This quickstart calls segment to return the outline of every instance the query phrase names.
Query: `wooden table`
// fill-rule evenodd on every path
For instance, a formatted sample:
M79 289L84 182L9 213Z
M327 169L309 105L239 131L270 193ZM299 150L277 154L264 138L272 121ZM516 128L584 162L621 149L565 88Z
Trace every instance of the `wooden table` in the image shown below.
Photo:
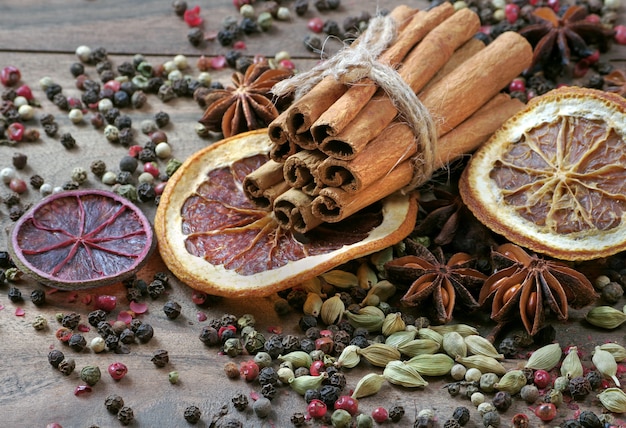
M0 297L0 425L10 427L41 427L56 421L64 427L115 426L120 425L104 406L105 396L118 393L134 411L136 419L132 426L157 427L187 426L182 413L188 405L197 405L204 415L198 426L212 426L212 418L224 404L228 407L228 416L240 420L246 426L290 426L289 418L295 411L305 411L305 402L288 388L281 388L271 416L265 420L257 418L252 411L238 412L230 405L230 398L238 392L246 394L259 389L258 384L226 379L222 365L232 359L219 353L217 348L207 348L198 339L199 330L207 323L197 319L204 312L210 319L229 313L239 316L251 312L257 319L258 329L269 336L268 328L280 325L285 333L298 333L296 313L282 318L274 313L270 299L219 299L207 307L198 307L191 302L192 290L172 277L167 297L147 301L150 310L141 318L154 326L156 336L149 343L132 345L130 354L75 352L61 345L54 334L59 325L55 319L57 314L80 313L84 323L98 293L118 296L118 310L128 309L122 284L94 290L48 293L46 306L36 307L29 300L30 291L42 287L30 279L24 278L16 283L25 297L24 303L14 304L7 299L8 284L3 285ZM104 47L115 65L130 59L136 54L142 54L153 64L163 63L179 53L189 56L192 74L197 72L195 61L201 55L211 56L225 53L227 49L212 41L196 49L187 40L188 27L173 11L170 0L88 0L68 1L4 0L0 6L0 66L15 65L21 70L23 82L31 86L42 106L36 112L53 114L59 124L59 133L70 132L77 141L77 148L65 150L57 139L44 136L35 143L21 143L13 147L0 146L0 168L10 166L13 152L28 154L28 165L18 175L25 179L36 173L55 186L66 184L74 167L87 167L96 159L102 159L114 171L127 149L110 143L86 121L76 126L46 98L38 83L41 78L48 76L61 85L66 95L81 96L68 69L77 59L74 53L77 46ZM374 13L379 2L371 0L343 0L340 10L321 14L312 7L304 17L294 16L290 22L277 22L269 32L247 37L245 54L262 54L270 57L282 50L290 52L299 70L306 70L316 63L317 58L302 46L307 20L317 15L342 22L344 17L366 11ZM194 128L203 111L191 99L176 99L165 103L151 95L146 106L128 111L136 128L142 120L152 118L157 111L166 111L172 122L165 128L175 157L181 160L218 139L218 134L204 140L195 133ZM416 412L425 408L434 408L442 424L456 406L465 405L472 409L472 426L481 426L480 418L468 399L451 399L441 387L448 379L432 379L428 387L415 391L385 385L379 395L361 400L361 410L368 413L377 406L404 405L407 414L398 426L411 426ZM583 323L584 312L574 312L567 324L557 325L557 338L563 346L578 344L585 353L587 364L594 344L609 339L625 342L622 329L611 333L596 331ZM201 4L205 31L216 30L224 18L237 13L230 0L212 0ZM47 354L52 348L60 349L76 361L77 370L66 378L47 363ZM75 387L84 383L79 378L80 369L87 365L98 365L104 374L91 393L74 396ZM139 272L140 278L150 281L156 272L167 270L156 252L145 269ZM129 374L119 382L113 381L106 372L108 365L116 361L124 362L129 367ZM182 315L176 320L167 319L161 307L169 298L182 304ZM170 364L157 369L150 360L157 348L169 351ZM353 388L361 376L375 369L371 367L361 367L348 372L348 389ZM626 66L626 49L622 48L611 52L611 59L616 66ZM30 325L37 314L46 317L49 327L38 332ZM518 399L514 408L502 415L504 427L517 409L531 413ZM7 230L12 224L4 204L0 209L0 227ZM227 84L232 70L227 69L212 73L214 79ZM39 193L31 189L21 197L25 204L39 201ZM573 418L575 408L564 405L559 409L559 419ZM90 174L86 188L108 188ZM180 375L180 383L170 384L167 373L176 370ZM152 220L156 208L148 203L140 206ZM0 250L7 249L7 235L0 233ZM486 321L473 319L486 332L492 326ZM387 1L379 5L390 9L402 1ZM148 139L137 130L136 143L143 144ZM597 408L590 397L580 408ZM426 1L410 1L410 6L425 7ZM524 362L513 360L506 363L508 367L517 367ZM88 341L98 334L93 329L85 334ZM532 427L541 425L538 419L531 415ZM618 18L623 25L626 21L623 9ZM94 66L87 66L88 73L96 76ZM19 307L25 311L24 316L15 316ZM36 119L27 126L40 127ZM339 46L330 42L330 51ZM234 359L238 363L248 357Z

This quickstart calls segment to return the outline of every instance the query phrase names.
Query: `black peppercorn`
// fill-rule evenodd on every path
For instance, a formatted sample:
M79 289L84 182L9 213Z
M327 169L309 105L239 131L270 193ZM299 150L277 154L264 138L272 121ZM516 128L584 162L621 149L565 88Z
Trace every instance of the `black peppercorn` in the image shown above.
M460 406L454 409L453 413L452 418L458 421L459 425L462 426L466 425L469 421L470 417L470 413L468 408L464 406Z
M44 183L44 178L37 174L31 176L29 180L32 187L37 190L41 188L41 187Z
M135 181L134 180L133 174L127 171L119 171L116 177L116 182L122 185L127 184L131 184Z
M147 93L157 94L162 86L164 85L164 79L159 77L153 77L148 80L148 81L145 89Z
M60 85L53 83L46 88L45 93L48 100L52 102L54 98L56 95L61 93L62 92L62 88Z
M320 389L320 399L328 406L334 406L334 404L339 398L341 394L341 388L331 385L323 385Z
M128 107L131 103L131 98L130 96L127 92L120 90L116 92L115 92L112 99L113 103L116 107L121 107L119 108Z
M132 126L132 120L130 116L125 114L119 114L114 120L113 124L116 127L120 130L127 128L131 128Z
M283 344L281 335L273 335L268 338L264 344L264 349L272 358L276 358L284 352Z
M184 411L184 417L187 422L191 424L195 424L198 423L201 417L201 413L200 409L196 406L191 405L193 406L188 406Z
M244 411L247 407L249 403L249 401L246 395L241 393L237 393L231 400L236 410L240 411Z
M23 301L23 299L21 291L16 287L13 286L9 288L8 293L8 297L11 302L16 303Z
M315 0L314 3L314 5L318 11L325 11L329 9L328 0Z
M117 414L117 417L119 421L122 425L127 425L131 424L134 419L134 415L133 411L130 407L126 406L123 406L119 411Z
M68 181L63 184L62 187L63 190L75 190L79 188L80 186L78 182L72 181Z
M597 370L589 370L591 371L587 372L585 376L589 382L592 390L594 390L600 387L602 383L603 377Z
M565 420L560 426L560 428L581 428L582 426L582 424L577 420Z
M120 75L130 77L132 78L135 74L135 69L134 65L130 62L129 61L125 61L117 66L117 71Z
M41 289L42 288L38 288L30 292L30 301L36 306L40 306L46 303L46 292Z
M135 334L131 329L127 328L120 333L119 340L124 344L131 344L135 342Z
M587 378L583 376L578 376L580 377L575 377L571 379L568 385L570 393L573 399L581 399L588 395L592 390L590 382Z
M135 172L137 168L138 164L138 160L134 157L129 155L124 155L121 159L119 163L119 169L122 171L127 171L131 173Z
M69 358L71 359L65 359L59 363L57 367L60 372L66 376L68 376L74 371L75 367L75 363L74 359Z
M127 289L126 293L126 297L129 302L133 301L137 301L141 300L142 296L142 294L141 290L136 287L131 287Z
M294 4L294 9L297 15L300 16L305 15L308 10L309 4L309 0L296 0Z
M107 396L104 403L106 408L109 412L113 414L117 414L124 406L124 401L122 397L116 394L112 394Z
M111 335L116 335L110 323L104 320L98 321L96 327L99 335L104 338ZM94 311L89 315L93 314L95 323L100 316L98 311ZM106 317L106 312L105 315Z
M313 316L309 315L305 315L299 319L299 326L302 331L306 332L309 328L318 326L317 325L317 318Z
M275 385L271 384L267 383L269 384L264 384L261 389L261 395L269 400L272 400L276 395L278 391Z
M169 363L169 355L167 351L165 350L159 349L161 350L156 350L151 359L154 365L160 368L163 367Z
M323 28L323 32L331 36L336 36L334 37L342 38L343 36L339 25L336 21L332 20L328 20L324 22Z
M105 344L108 349L114 351L118 349L120 345L118 336L114 334L111 334L105 337Z
M135 333L135 337L142 343L146 343L151 340L154 334L154 332L153 328L150 324L144 323L143 323L136 329Z
M512 402L511 394L505 391L498 391L495 395L492 401L495 408L500 411L506 411L511 406Z
M100 78L100 80L104 83L115 79L116 75L114 71L112 70L105 70L101 73L99 74Z
M143 148L138 154L138 158L142 163L152 162L157 160L157 158L156 154L154 150L149 148Z
M60 136L60 141L63 146L67 149L73 149L76 145L76 141L70 133L65 133Z
M278 375L276 371L273 367L269 366L261 369L257 378L260 384L263 385L267 384L271 384L275 386L279 383Z
M255 20L245 17L247 18L243 18L239 24L239 29L245 34L252 34L260 32L260 29L257 22Z
M25 212L25 208L20 205L14 205L10 207L9 212L9 218L13 221L17 221Z
M81 318L81 315L77 313L70 313L65 315L64 315L61 320L61 324L62 326L72 330L76 328L80 322Z
M78 333L73 333L70 337L68 344L71 349L77 352L81 352L86 348L87 344L86 340L82 334Z
M118 137L118 141L120 145L124 147L128 147L132 145L134 140L134 133L132 129L133 128L126 127L128 128L123 128L119 130Z
M158 111L154 116L154 120L158 127L162 128L168 125L170 120L170 117L168 113L162 111Z
M181 305L178 303L174 301L169 301L164 304L163 309L164 312L168 319L176 319L181 313Z
M70 73L71 73L73 77L77 77L83 74L85 70L83 64L79 62L75 62L70 65Z
M147 286L147 291L149 295L152 299L156 299L162 295L165 290L165 285L162 281L155 279Z
M443 425L443 428L457 428L461 427L460 423L456 419L452 418L447 420L446 420Z
M338 387L342 390L344 389L347 383L347 381L344 373L339 372L329 373L328 371L326 372L330 375L328 377L327 384Z
M140 202L145 202L149 201L154 200L156 196L156 192L153 185L147 182L142 182L137 187L137 197Z
M201 45L203 43L204 39L204 33L200 28L196 27L190 29L187 34L187 38L191 45L197 47Z
M12 157L12 163L15 168L19 170L23 169L26 166L27 162L27 157L25 154L21 153L14 153Z
M312 52L317 53L321 52L322 46L322 40L318 37L314 35L306 35L303 41L303 43L306 49Z
M187 5L186 1L182 0L174 0L172 4L175 14L182 17L187 9Z
M217 38L218 42L223 46L231 46L235 40L236 36L234 32L233 32L229 30L223 29L218 31Z
M60 109L65 111L69 110L69 102L67 98L64 94L60 93L58 93L53 97L52 102Z
M65 359L64 353L60 351L55 349L56 350L51 350L48 355L48 360L51 365L55 368L58 368L59 364Z
M315 399L320 399L320 391L316 389L309 389L307 390L306 390L303 397L306 403L309 403Z
M11 259L10 254L6 251L0 251L0 268L5 269L11 268L15 266L14 265Z
M199 337L200 341L204 343L205 345L210 346L214 346L219 345L220 341L217 329L213 327L209 326L204 326L201 331Z

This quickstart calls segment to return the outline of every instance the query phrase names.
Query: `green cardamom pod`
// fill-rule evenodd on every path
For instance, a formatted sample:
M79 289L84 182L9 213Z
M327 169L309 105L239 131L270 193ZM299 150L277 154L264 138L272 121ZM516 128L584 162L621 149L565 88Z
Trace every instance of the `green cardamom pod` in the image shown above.
M374 285L378 283L378 278L375 271L371 268L369 264L365 262L362 262L357 269L357 278L359 287L363 289L370 290Z
M443 334L443 338L442 347L445 352L452 358L463 357L467 356L467 346L462 335L455 331L451 331Z
M483 355L471 355L466 357L459 356L454 360L457 362L464 365L467 368L473 368L477 369L482 373L494 373L499 376L506 373L506 369L499 361L492 357L488 357Z
M381 273L385 273L385 269L384 265L393 259L393 247L390 246L371 255L370 258L371 263L373 264L377 271Z
M434 354L438 352L440 348L440 344L430 339L415 339L397 346L398 350L404 355L411 357L424 354Z
M347 345L337 359L335 365L338 367L352 368L357 366L360 362L360 357L358 351L360 348L355 345Z
M322 282L319 277L313 277L300 283L300 288L307 292L312 293L319 294L317 295L323 296L322 286Z
M584 371L582 364L578 355L578 351L576 346L571 346L568 350L566 357L562 360L560 371L561 375L571 379L582 376Z
M601 393L597 395L598 398L604 407L611 412L616 413L626 413L626 393L619 388L612 387L606 389Z
M532 353L525 365L526 368L531 368L537 370L542 370L551 371L559 362L562 355L562 349L558 343L552 343L539 348Z
M422 376L444 376L448 374L455 363L451 357L443 353L436 354L426 354L418 355L409 359L407 363L415 368Z
M494 386L497 390L502 391L508 392L512 395L517 394L527 382L526 376L522 370L512 370L505 373L500 379Z
M358 285L358 279L356 275L350 272L345 271L336 269L327 272L321 275L322 279L323 279L329 284L341 289L348 289L354 287Z
M393 384L410 388L427 386L428 382L421 377L420 373L415 368L404 362L395 360L397 361L390 361L384 368L383 375L387 381Z
M418 331L418 337L424 339L428 339L432 340L436 342L441 346L443 342L443 335L434 330L430 328L419 328Z
M294 351L287 354L278 356L278 360L282 362L287 361L291 363L295 368L302 367L310 368L312 362L312 358L309 353L302 351Z
M356 328L362 327L371 332L380 332L386 315L380 309L374 306L365 306L359 310L356 314L350 311L345 311L344 316L353 327Z
M372 305L377 305L381 302L386 302L389 298L395 294L396 288L394 284L387 280L382 280L373 285L369 290L367 295L361 303L361 306ZM373 297L376 300L372 300Z
M395 313L391 313L386 316L384 320L381 328L382 334L386 337L394 333L402 331L406 329L406 324L402 317L400 311Z
M291 379L295 378L295 375L292 369L288 367L279 367L277 371L276 371L278 378L283 384L287 384L291 382Z
M361 378L358 382L351 396L352 398L357 399L368 396L378 393L386 379L383 375L381 375L374 373L370 373Z
M414 330L408 330L398 331L389 335L386 339L385 344L398 348L407 343L415 339L416 335L417 335L417 331L413 329Z
M448 332L454 332L458 333L462 336L477 335L479 334L478 330L474 327L466 324L445 324L443 325L433 326L429 327L442 335Z
M589 323L595 326L607 329L614 329L618 327L626 321L626 314L624 312L609 306L597 306L590 310L585 317Z
M468 352L475 355L482 355L500 360L504 359L504 355L498 352L494 345L490 341L483 337L479 335L470 335L463 338L466 344Z
M323 302L322 297L318 294L313 292L309 292L305 301L303 305L303 313L306 315L310 315L315 317L319 316Z
M339 294L337 294L329 298L324 301L321 307L320 313L320 317L325 324L328 325L336 324L341 318L345 310L345 305Z
M307 390L312 389L314 390L320 388L324 379L327 377L325 373L316 376L308 375L304 375L293 378L289 380L289 384L292 389L300 395L304 395Z
M619 381L616 375L617 371L617 363L615 359L611 353L607 351L603 350L597 345L592 356L592 362L596 368L604 377L611 378L619 388L621 386Z
M626 359L626 348L614 342L604 343L604 344L600 345L600 349L604 350L611 353L618 364Z
M389 361L399 360L401 356L400 352L397 348L381 343L374 343L364 348L357 350L359 356L363 357L371 364L378 367L385 367Z

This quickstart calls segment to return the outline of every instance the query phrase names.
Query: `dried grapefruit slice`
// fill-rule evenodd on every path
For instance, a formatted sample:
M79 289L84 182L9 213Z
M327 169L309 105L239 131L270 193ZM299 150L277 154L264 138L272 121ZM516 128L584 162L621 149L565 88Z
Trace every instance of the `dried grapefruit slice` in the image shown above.
M271 143L266 128L233 136L197 152L187 159L170 179L161 198L155 219L155 231L161 256L172 273L191 287L211 294L231 297L264 296L288 288L350 260L380 250L398 242L409 234L414 226L417 210L417 200L412 196L395 194L339 223L320 226L304 235L296 235L280 228L271 211L256 209L243 194L242 182L245 176L267 161Z
M613 94L595 90L572 87L558 89L532 100L526 108L511 118L475 153L462 175L459 185L462 198L479 220L496 232L523 247L564 260L589 260L608 256L626 249L626 100Z
M21 217L13 227L9 250L14 261L18 267L42 283L61 289L72 290L112 284L132 276L148 259L155 246L154 234L151 224L139 209L128 200L108 191L92 190L77 190L54 194L42 200Z

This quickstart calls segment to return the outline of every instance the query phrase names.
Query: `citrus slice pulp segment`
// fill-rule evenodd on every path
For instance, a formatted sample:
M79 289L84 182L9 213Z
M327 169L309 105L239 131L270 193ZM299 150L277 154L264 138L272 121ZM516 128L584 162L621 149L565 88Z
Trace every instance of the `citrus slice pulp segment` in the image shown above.
M162 196L155 219L155 229L162 258L172 273L189 286L212 294L230 297L263 296L288 288L350 260L379 250L396 243L408 235L414 227L417 211L417 201L413 195L393 195L341 222L330 225L323 225L304 235L296 235L281 228L275 220L272 212L253 207L244 195L242 184L245 176L267 161L271 144L266 128L234 136L203 149L189 157L170 179Z
M532 250L565 260L585 260L608 256L626 249L626 102L600 91L576 88L561 88L534 99L526 108L506 122L472 157L461 178L459 185L464 202L484 224L513 242Z
M20 218L12 230L10 252L17 265L43 283L62 289L78 289L110 284L129 277L146 262L155 245L152 227L141 211L129 201L110 192L94 190L65 191L45 198Z

